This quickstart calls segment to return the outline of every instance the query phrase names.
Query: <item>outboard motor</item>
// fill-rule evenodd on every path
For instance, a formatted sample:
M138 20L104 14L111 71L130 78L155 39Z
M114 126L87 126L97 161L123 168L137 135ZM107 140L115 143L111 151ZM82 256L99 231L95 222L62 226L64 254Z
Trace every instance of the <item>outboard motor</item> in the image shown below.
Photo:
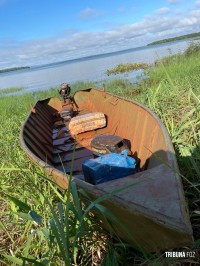
M60 116L66 121L70 121L70 120L73 116L73 110L74 102L73 97L69 96L71 91L71 90L70 86L66 83L62 83L60 86L60 88L59 93L63 100L62 109L60 112Z
M60 86L60 88L59 92L62 98L64 103L66 103L66 101L69 97L71 90L70 86L66 83L62 83Z

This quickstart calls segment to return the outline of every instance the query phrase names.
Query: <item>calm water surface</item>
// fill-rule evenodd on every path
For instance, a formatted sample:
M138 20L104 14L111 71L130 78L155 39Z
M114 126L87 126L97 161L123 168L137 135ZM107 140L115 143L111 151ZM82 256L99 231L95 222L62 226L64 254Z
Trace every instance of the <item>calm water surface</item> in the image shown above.
M185 41L182 41L159 45L142 47L120 52L110 53L105 55L95 56L88 58L77 59L55 64L37 67L33 67L29 69L21 70L13 72L1 73L0 76L0 89L15 87L22 87L24 91L29 91L45 89L57 86L63 82L71 83L79 81L85 81L102 82L109 78L105 73L107 69L110 69L119 64L134 63L141 63L139 62L152 63L158 59L168 55L182 52L189 46L189 40ZM120 74L119 77L125 77L130 79L134 82L136 82L136 77L140 72L136 72L134 71L128 75Z

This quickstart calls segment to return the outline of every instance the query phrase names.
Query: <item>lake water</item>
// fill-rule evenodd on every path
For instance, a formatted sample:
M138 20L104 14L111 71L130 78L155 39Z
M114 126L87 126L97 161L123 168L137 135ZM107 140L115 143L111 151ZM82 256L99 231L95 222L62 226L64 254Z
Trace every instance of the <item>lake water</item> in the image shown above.
M116 52L102 55L93 56L85 58L72 60L60 63L57 63L49 65L29 68L31 69L19 70L14 72L0 73L0 89L15 87L23 88L23 91L29 91L47 89L58 86L63 82L71 83L79 81L91 81L99 83L103 82L113 76L108 77L105 73L107 69L114 68L117 64L138 63L142 62L147 63L152 63L158 59L171 54L181 53L188 47L190 40L184 40L186 41L181 41L152 46L148 46L130 49L125 51ZM132 82L136 82L136 77L141 71L134 71L128 75L122 74L117 76L132 79Z

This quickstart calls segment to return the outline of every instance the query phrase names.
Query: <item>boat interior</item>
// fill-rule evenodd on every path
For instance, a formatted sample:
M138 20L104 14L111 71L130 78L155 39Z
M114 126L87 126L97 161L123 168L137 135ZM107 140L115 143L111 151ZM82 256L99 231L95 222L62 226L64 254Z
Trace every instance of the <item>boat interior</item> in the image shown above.
M143 106L137 103L117 97L96 89L86 89L75 93L73 107L75 115L78 116L89 113L98 112L105 114L106 120L106 127L80 133L75 136L71 135L68 127L68 123L61 118L54 115L62 111L64 104L60 99L55 98L51 98L40 101L35 105L28 119L28 123L25 123L23 133L26 144L35 155L45 162L59 170L68 174L72 171L74 177L83 179L82 164L84 160L94 158L94 154L91 148L91 142L94 137L104 134L111 134L119 136L126 140L131 151L131 156L135 158L137 162L137 172L147 170L155 167L161 164L163 160L170 164L171 149L170 142L160 121L155 115Z

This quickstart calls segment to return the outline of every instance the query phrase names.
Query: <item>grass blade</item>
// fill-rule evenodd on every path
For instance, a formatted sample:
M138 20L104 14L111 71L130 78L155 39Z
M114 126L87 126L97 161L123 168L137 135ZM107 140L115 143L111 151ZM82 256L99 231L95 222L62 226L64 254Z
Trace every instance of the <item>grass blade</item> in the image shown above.
M25 203L18 199L14 197L7 195L8 198L16 205L22 210L29 211L31 210L30 206L29 206Z

